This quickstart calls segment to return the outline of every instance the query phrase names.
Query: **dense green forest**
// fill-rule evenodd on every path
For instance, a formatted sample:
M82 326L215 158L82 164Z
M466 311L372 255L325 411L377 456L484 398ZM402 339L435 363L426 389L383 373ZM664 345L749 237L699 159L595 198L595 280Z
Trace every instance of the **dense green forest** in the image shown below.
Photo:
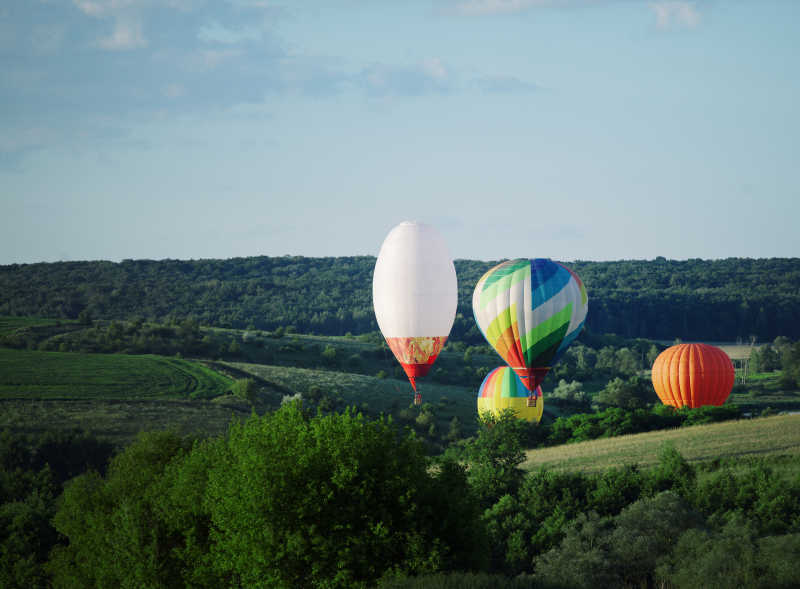
M519 470L529 434L527 426L508 413L484 425L459 452L469 467L447 455L432 459L414 433L398 428L389 418L370 419L351 411L313 415L296 403L287 403L279 410L232 424L226 435L196 441L168 432L145 433L115 456L108 445L82 433L28 439L4 433L0 437L0 584L4 587L276 587L487 588L500 586L548 589L593 587L796 587L800 579L796 563L800 555L800 484L797 455L722 458L693 466L669 445L662 447L657 465L646 470L630 465L594 473Z
M377 330L371 299L373 257L306 258L264 256L223 260L125 260L120 263L101 261L0 265L0 315L22 315L61 318L135 319L165 322L190 317L202 325L270 330L282 327L305 333L334 335L370 333ZM700 260L673 261L660 258L651 261L575 262L566 264L579 274L587 286L591 304L586 326L590 332L644 338L719 341L749 340L770 341L779 336L800 339L800 258ZM471 293L480 276L497 262L455 261L459 284L458 315L450 338L470 344L484 343L472 319Z

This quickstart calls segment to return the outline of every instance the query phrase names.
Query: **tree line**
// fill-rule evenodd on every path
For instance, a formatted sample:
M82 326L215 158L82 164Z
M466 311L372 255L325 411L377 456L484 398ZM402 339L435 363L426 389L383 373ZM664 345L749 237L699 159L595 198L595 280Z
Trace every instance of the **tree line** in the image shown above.
M194 441L169 432L149 432L109 460L109 448L83 434L28 440L5 433L0 436L0 582L5 587L287 587L477 588L503 586L531 589L610 587L794 587L800 582L796 561L800 553L800 480L785 473L796 467L796 457L719 460L693 467L673 447L663 446L658 464L648 471L629 465L594 474L520 470L528 433L525 424L507 414L484 423L462 451L469 468L448 456L432 459L418 438L384 418L369 419L352 411L311 415L295 402L274 412L232 424L226 436Z
M77 319L82 313L93 318L127 320L139 317L157 323L191 317L202 325L269 330L292 327L298 332L330 335L359 334L377 331L371 300L371 285L374 256L322 258L264 256L221 260L125 260L119 263L98 261L0 265L0 314ZM595 333L612 333L633 338L727 341L752 338L767 342L779 336L800 339L800 258L693 260L680 261L661 259L602 262L577 261L566 264L580 275L587 287L591 304L586 326ZM470 344L482 344L482 338L472 318L471 292L482 274L498 262L455 260L460 299L451 338Z

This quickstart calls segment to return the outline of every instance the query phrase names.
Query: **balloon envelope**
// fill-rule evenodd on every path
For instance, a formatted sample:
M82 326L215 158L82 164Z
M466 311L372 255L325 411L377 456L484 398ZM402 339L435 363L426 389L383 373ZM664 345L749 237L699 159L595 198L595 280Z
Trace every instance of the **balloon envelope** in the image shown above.
M721 406L726 400L732 389L735 378L735 372L731 361L725 352L715 346L694 343L676 345L666 349L655 360L652 369L652 382L657 395L664 404L680 408L684 406L695 408L707 405Z
M543 403L541 387L537 387L535 394L537 398L535 406L529 407L527 402L530 393L518 376L507 366L495 368L486 376L480 387L477 400L477 406L479 414L489 411L492 415L498 415L505 409L513 409L519 418L532 422L540 422L543 412Z
M488 271L478 282L473 293L473 310L476 322L488 342L517 374L530 391L539 386L552 365L557 361L582 329L588 310L588 299L585 287L577 274L559 263L546 259L516 259L501 263Z
M406 221L393 228L383 242L375 266L373 278L373 305L379 327L391 350L404 369L416 391L416 378L426 375L445 343L454 322L457 303L457 281L454 265L444 239L432 226L423 223Z

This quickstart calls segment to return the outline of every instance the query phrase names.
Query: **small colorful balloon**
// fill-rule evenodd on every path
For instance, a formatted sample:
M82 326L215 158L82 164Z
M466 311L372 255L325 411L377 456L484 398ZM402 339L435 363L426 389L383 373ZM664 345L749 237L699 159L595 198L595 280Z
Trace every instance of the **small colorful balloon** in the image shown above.
M504 366L494 369L487 375L480 386L477 401L477 407L479 415L488 412L495 416L499 416L506 409L513 409L519 418L531 422L539 422L542 417L544 404L541 387L537 387L532 395L522 381L510 367Z

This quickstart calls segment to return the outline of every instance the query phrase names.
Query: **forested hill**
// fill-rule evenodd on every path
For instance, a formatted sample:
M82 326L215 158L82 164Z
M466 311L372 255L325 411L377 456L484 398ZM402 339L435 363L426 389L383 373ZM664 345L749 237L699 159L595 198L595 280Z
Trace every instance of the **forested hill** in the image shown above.
M141 260L44 263L0 266L0 315L34 315L48 317L76 318L82 313L96 319L128 319L137 317L161 321L193 317L203 325L266 329L292 326L299 332L338 335L349 332L355 334L377 330L371 303L371 283L375 257L308 258L287 256L238 258L225 260ZM588 327L592 332L661 339L728 341L755 335L762 342L781 335L800 339L800 258L700 260L674 261L661 258L652 261L574 262L567 264L583 278L589 293ZM480 276L497 262L456 260L459 287L459 313L451 337L477 343L483 342L474 324L471 308L471 293Z

